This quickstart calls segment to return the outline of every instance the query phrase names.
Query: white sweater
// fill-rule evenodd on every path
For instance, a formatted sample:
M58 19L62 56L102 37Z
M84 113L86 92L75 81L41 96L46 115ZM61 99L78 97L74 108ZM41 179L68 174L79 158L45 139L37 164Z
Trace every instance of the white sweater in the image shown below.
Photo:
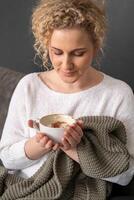
M60 113L72 115L74 118L78 118L82 116L100 115L107 116L111 116L120 120L124 123L127 133L127 147L130 154L134 159L134 97L133 93L131 89L127 84L122 81L116 79L104 74L104 78L102 82L95 86L86 90L79 92L69 94L56 92L47 87L40 79L37 73L32 73L22 78L18 84L15 90L10 103L9 109L2 136L0 144L0 157L4 165L7 169L14 170L19 170L19 175L27 178L33 175L40 167L47 158L47 154L38 160L31 160L26 157L24 150L24 144L28 139L36 134L36 130L28 127L27 122L30 119L37 119L45 115L55 113ZM132 158L130 164L130 169L118 176L105 179L109 181L118 183L122 185L128 184L132 177L134 173L134 164Z

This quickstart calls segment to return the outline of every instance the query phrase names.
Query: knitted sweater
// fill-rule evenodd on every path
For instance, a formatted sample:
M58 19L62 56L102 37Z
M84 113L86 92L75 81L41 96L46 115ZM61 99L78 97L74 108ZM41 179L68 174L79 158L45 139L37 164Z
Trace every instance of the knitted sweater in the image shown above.
M127 169L129 164L129 156L128 152L126 148L126 135L125 128L122 122L111 117L95 116L90 117L82 117L84 124L84 135L80 143L77 147L77 151L79 159L79 164L74 161L63 152L64 151L59 150L50 152L48 160L42 166L31 178L25 179L14 174L8 174L8 171L3 167L0 168L0 199L3 200L52 200L56 199L63 200L99 200L105 200L107 195L107 189L108 183L101 179L119 174Z

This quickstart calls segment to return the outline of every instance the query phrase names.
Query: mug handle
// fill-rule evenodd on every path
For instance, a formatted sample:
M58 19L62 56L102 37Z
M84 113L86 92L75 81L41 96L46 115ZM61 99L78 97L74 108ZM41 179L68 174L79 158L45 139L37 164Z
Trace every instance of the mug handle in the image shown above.
M33 128L37 130L35 131L40 131L39 126L39 119L35 120L33 120Z

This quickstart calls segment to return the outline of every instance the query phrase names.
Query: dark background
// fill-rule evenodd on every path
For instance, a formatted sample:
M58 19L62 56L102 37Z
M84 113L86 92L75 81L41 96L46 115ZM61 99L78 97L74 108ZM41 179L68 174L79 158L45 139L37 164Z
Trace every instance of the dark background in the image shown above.
M0 0L0 66L7 67L19 71L27 73L41 70L38 66L34 64L33 37L31 31L31 18L32 8L35 4L37 0ZM129 84L130 86L134 88L133 68L134 66L134 11L134 0L107 0L107 12L109 24L107 42L105 49L105 53L101 65L101 70L110 75L123 80Z

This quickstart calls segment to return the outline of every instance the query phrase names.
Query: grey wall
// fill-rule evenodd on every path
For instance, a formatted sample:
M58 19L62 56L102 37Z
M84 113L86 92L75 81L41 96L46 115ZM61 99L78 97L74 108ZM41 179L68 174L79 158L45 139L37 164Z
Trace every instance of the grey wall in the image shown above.
M37 71L40 69L34 63L33 59L34 55L32 34L30 28L30 19L32 7L35 4L36 0L0 0L0 66L8 67L14 69L28 73L33 71ZM129 84L134 88L134 80L133 76L134 66L134 21L133 23L134 15L134 0L107 0L107 10L109 23L109 27L107 41L104 58L102 60L102 65L101 70L113 76L121 79L125 81Z
M105 49L105 56L103 60L102 67L103 70L113 76L121 79L125 81L130 84L133 88L134 90L134 0L108 0L107 9L109 24L109 29L106 48Z
M0 0L0 66L8 67L13 69L17 69L19 71L27 72L27 73L32 71L38 69L34 64L33 59L34 54L33 49L33 41L32 34L30 28L30 18L32 11L31 7L35 1L31 0Z

